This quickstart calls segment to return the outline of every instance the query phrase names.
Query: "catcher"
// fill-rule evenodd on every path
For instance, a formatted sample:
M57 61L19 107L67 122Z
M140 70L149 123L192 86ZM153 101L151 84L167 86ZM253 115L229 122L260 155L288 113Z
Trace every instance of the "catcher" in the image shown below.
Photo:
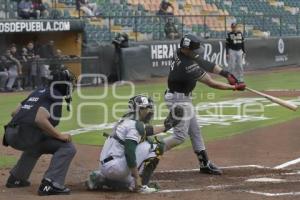
M132 97L129 101L129 112L125 114L112 130L112 133L105 142L100 157L100 170L93 171L89 176L86 182L86 186L88 190L93 190L109 188L115 190L128 190L143 193L149 193L156 192L158 188L148 186L151 177L159 162L159 157L163 154L164 144L155 139L155 141L151 141L146 137L155 135L159 133L167 131L178 124L183 113L180 107L175 107L174 109L165 120L163 126L152 126L149 123L153 116L153 107L154 105L152 99L141 95Z

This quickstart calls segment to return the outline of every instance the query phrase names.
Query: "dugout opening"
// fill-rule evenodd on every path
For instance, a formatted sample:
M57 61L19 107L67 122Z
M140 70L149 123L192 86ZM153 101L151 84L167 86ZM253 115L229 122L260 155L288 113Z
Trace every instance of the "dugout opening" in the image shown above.
M64 55L72 55L81 56L82 44L82 32L44 32L46 33L40 32L35 33L14 33L0 34L0 54L2 55L9 46L12 43L16 44L19 49L26 46L29 41L33 41L37 45L41 45L45 44L51 40L55 41L54 42L55 49L60 49ZM81 74L81 62L75 63L68 63L67 65L72 72L77 76Z

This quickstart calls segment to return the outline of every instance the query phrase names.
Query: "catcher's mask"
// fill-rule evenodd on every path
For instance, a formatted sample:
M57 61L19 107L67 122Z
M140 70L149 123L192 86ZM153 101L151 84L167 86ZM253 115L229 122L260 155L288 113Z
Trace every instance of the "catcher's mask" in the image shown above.
M130 99L128 103L129 110L131 113L135 113L135 116L145 123L149 123L152 118L154 114L154 104L153 100L149 97L141 95L138 95L131 98Z
M59 92L59 94L55 96L58 96L65 97L65 101L67 102L67 109L69 112L70 108L69 104L71 103L72 99L72 94L73 88L75 84L76 80L75 76L68 70L66 69L61 69L63 70L58 70L54 71L51 73L52 79L50 82L50 88L55 90Z

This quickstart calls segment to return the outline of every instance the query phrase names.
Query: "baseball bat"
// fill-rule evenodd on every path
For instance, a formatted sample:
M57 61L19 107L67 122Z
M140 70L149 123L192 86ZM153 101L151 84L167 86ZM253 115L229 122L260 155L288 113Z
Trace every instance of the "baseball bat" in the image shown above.
M246 91L247 90L253 93L263 97L271 101L272 102L276 103L291 110L296 111L298 107L298 106L294 104L279 98L266 94L250 88L248 87L246 87Z

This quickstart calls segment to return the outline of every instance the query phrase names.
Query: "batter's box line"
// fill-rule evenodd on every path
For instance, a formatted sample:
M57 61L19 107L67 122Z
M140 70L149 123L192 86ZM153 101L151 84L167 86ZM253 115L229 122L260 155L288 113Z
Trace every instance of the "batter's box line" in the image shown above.
M272 197L287 196L296 196L300 195L300 192L293 192L279 193L275 193L263 192L251 190L241 190L241 192L245 192L247 193L259 195L267 197Z
M158 191L157 193L173 193L190 192L200 191L215 190L223 190L229 188L240 186L242 186L245 184L238 184L236 185L212 185L199 188L194 188L176 189L167 189ZM259 195L268 197L287 196L295 196L300 195L300 192L295 192L277 193L273 193L263 192L251 190L232 190L232 192L242 192ZM290 182L285 182L288 183Z
M264 166L258 165L235 165L237 166L233 166L219 167L222 169L235 169L248 168L265 169L272 169L272 168ZM170 173L187 172L195 172L201 170L198 168L194 169L186 169L170 170L164 170L158 171L155 173Z
M211 186L207 186L199 188L194 188L178 189L167 189L158 191L158 193L168 193L185 192L190 192L199 191L203 191L208 189L209 190L216 190L225 189L233 186L235 185L209 185Z
M298 164L300 162L300 158L299 158L292 160L282 164L274 167L274 169L283 169L292 165Z

